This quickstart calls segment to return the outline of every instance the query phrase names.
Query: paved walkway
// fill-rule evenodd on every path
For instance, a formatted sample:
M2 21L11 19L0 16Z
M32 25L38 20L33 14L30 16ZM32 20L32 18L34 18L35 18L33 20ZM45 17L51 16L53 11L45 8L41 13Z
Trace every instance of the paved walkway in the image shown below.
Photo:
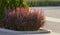
M46 17L46 21L45 28L50 29L54 32L60 33L60 8L58 7L59 8L51 9L46 9L45 8L44 13Z

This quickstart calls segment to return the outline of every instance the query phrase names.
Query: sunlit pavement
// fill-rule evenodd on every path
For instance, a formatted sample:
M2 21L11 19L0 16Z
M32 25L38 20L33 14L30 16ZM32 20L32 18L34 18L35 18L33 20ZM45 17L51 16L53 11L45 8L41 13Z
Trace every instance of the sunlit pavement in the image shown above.
M43 27L51 30L54 32L60 33L60 7L55 8L51 7L53 8L48 9L50 8L44 9L44 13L46 17L46 20L45 27ZM48 16L50 19L47 18Z

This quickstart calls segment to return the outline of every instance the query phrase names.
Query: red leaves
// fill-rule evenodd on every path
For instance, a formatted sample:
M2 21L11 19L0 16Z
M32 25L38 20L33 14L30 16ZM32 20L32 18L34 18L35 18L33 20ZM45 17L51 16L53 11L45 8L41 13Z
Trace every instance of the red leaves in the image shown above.
M24 7L17 7L16 10L16 12L20 12L24 15L26 16L29 11Z
M42 9L37 10L36 8L32 8L31 10L30 8L30 13L36 15L37 15L38 19L40 18L42 20L46 19L45 18L44 13Z
M43 14L43 11L40 9L40 10L38 10L34 8L30 9L30 10L27 10L26 8L23 7L17 7L15 10L11 10L11 12L9 10L8 13L7 12L5 16L7 16L7 17L3 17L7 19L4 19L5 21L4 22L7 25L7 27L9 27L11 29L11 28L15 30L17 29L17 30L20 30L21 31L22 30L22 31L27 31L28 30L30 31L30 30L32 31L32 30L39 30L39 28L41 28L44 25L44 14ZM9 26L9 24L11 25ZM15 27L17 27L15 28ZM9 15L10 14L10 15ZM8 15L8 16L7 15ZM8 18L7 18L8 17ZM11 27L12 26L12 27Z

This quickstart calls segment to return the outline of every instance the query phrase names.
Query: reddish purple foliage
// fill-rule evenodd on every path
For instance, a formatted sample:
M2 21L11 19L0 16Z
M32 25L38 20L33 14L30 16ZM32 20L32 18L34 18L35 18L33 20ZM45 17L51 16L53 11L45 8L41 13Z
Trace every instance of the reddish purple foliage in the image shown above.
M42 10L38 10L34 9L26 10L27 9L22 7L22 8L17 7L19 8L16 8L16 10L13 10L7 9L5 12L4 18L2 24L3 22L3 27L9 29L21 31L31 31L38 30L44 25L45 19L44 21L45 18Z

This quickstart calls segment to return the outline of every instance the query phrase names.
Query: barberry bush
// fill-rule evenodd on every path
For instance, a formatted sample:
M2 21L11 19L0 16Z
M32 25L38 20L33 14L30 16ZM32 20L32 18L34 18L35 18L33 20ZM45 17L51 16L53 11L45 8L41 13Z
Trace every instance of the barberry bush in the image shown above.
M5 1L0 0L0 16L1 20L0 23L1 27L8 29L20 31L32 31L39 30L44 24L44 16L41 16L43 15L38 13L40 12L35 10L37 9L33 9L33 11L29 9L29 7L25 1L23 0L3 0ZM41 12L42 12L42 11L41 10Z

